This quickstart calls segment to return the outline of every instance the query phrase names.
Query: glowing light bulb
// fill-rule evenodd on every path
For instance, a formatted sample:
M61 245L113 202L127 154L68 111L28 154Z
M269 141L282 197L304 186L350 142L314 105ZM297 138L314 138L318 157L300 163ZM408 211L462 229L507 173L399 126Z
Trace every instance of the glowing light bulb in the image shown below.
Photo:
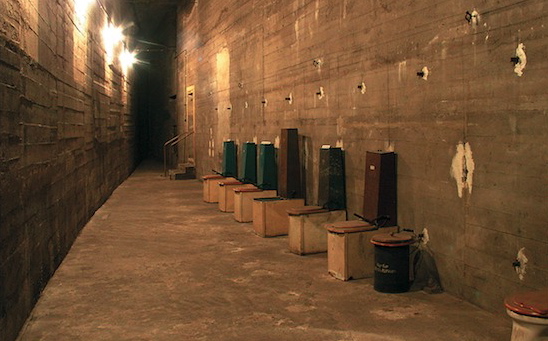
M94 0L75 0L74 4L74 8L76 16L80 21L84 21L85 20L87 15L87 11L92 2L96 1Z
M127 70L137 61L135 52L129 51L125 49L120 53L119 60L124 74L127 74Z
M117 44L121 42L123 38L122 29L113 25L109 23L102 31L103 41L105 46L106 58L108 64L112 64L114 57L114 50Z

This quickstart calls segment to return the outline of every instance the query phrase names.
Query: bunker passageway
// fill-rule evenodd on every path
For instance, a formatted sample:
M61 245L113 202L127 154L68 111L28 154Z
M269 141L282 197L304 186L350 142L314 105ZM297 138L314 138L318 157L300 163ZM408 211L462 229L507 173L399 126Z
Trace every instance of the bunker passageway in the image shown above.
M382 294L373 290L373 279L367 279L342 282L328 275L326 255L298 256L288 252L288 237L261 238L252 233L251 223L237 223L231 214L220 212L216 204L202 202L202 186L198 180L171 181L163 176L161 165L146 160L113 194L84 228L65 259L49 283L19 336L19 341L42 340L301 340L503 340L510 336L511 322L507 318L487 312L447 294L429 294L422 292L410 292L403 294Z

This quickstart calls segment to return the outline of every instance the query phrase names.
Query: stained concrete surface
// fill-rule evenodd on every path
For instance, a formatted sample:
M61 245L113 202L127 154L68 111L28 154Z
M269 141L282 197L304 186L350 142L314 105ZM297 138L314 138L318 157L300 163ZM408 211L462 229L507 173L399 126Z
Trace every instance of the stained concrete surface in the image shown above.
M217 205L202 202L201 182L194 180L171 181L161 176L161 169L155 163L145 162L122 184L96 213L77 239L70 252L47 286L21 333L18 340L278 340L509 340L511 325L509 318L487 312L449 295L414 292L402 294L383 294L374 292L371 279L342 282L331 277L326 270L327 262L325 254L302 257L289 253L286 237L262 239L253 234L251 224L235 222L231 214L218 212Z

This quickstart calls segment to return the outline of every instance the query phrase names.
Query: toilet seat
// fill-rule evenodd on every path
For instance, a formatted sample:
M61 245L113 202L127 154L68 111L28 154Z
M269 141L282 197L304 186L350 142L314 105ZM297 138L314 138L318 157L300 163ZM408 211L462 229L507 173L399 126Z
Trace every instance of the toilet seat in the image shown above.
M221 175L213 174L211 175L206 175L202 176L202 179L205 180L222 179L226 178L225 177Z
M376 227L362 220L352 220L348 221L337 222L330 224L326 225L327 230L332 233L340 234L353 233L363 232L377 230Z
M295 216L306 215L316 213L321 213L328 212L330 211L320 206L303 206L301 207L296 207L288 209L287 212L290 216Z
M538 318L548 319L548 288L537 291L534 291L519 293L506 298L504 304L507 309L517 314Z
M256 187L238 187L240 188L235 188L234 191L235 193L252 192L261 192L265 191L261 189Z

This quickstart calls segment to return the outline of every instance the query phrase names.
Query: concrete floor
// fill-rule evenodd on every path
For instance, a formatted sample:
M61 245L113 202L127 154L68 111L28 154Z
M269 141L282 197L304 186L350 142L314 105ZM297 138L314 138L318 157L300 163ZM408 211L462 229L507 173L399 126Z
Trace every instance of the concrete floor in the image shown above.
M144 163L131 177L120 186L86 226L45 290L19 337L18 341L55 340L313 340L509 340L512 322L504 316L491 314L446 294L428 294L421 292L398 294L383 294L374 292L371 279L342 282L331 277L326 271L327 263L325 254L301 257L287 252L287 237L264 239L253 234L250 224L234 222L232 214L219 212L216 205L202 202L201 182L194 180L171 181L161 176L161 170L156 164Z

